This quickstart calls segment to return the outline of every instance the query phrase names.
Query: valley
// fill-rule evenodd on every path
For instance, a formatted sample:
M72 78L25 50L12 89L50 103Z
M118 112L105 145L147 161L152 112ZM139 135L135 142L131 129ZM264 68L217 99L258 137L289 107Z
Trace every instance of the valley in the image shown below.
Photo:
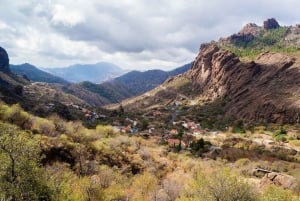
M300 41L300 26L281 27L275 19L269 19L261 26L249 24L236 34L219 40L201 44L198 54L193 62L171 71L152 70L143 72L134 71L100 84L93 80L74 83L75 75L69 79L64 79L38 71L38 82L26 75L15 74L18 68L9 64L8 54L2 47L0 51L0 161L2 165L0 169L0 199L16 201L29 200L70 201L247 201L300 201L300 66L299 47L295 41ZM30 68L31 75L38 70L25 63L21 68Z

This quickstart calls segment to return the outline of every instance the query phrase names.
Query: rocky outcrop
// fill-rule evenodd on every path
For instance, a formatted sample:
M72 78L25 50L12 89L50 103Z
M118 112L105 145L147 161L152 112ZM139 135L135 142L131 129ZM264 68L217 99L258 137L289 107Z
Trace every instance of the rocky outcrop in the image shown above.
M277 19L271 18L263 22L263 28L267 30L279 28L280 26L278 22L275 20Z
M280 27L279 23L273 18L269 19L268 19L263 22L263 26L258 26L257 24L253 23L249 23L244 26L239 32L232 35L228 37L224 38L220 38L218 42L220 43L218 44L225 45L232 44L238 46L243 46L250 42L261 35L269 30L275 29Z
M190 71L184 75L199 85L198 93L202 95L207 102L212 102L218 99L224 99L226 103L224 107L226 115L233 116L248 121L282 123L300 123L300 101L299 103L300 91L299 87L300 81L300 68L294 58L278 53L265 52L258 57L255 61L249 62L242 62L232 53L226 50L221 49L215 44L205 44L201 45L199 54L196 58Z
M256 38L259 34L262 28L257 25L254 23L248 23L237 33L230 36L223 41L226 43L237 44L242 43L246 43L251 41Z
M245 25L242 29L243 30L240 30L238 34L243 35L245 35L250 34L254 36L258 36L261 29L261 27L260 27L254 23L249 23Z
M271 184L275 185L280 186L283 188L288 189L292 189L297 185L297 181L296 178L292 177L292 176L275 172L272 172L265 174L265 176L261 179L260 183L261 187L263 187L267 186Z
M0 48L0 71L7 73L10 72L9 65L9 58L7 53L6 50L1 47Z

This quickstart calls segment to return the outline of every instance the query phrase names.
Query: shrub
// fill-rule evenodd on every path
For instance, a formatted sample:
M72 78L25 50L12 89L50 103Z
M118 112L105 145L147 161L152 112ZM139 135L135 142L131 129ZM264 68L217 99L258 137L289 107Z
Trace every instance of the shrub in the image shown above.
M53 122L43 118L42 118L37 117L33 119L33 122L32 129L34 133L38 133L43 134L49 136L55 136L57 134L55 128L55 124L54 126Z
M96 131L99 135L100 134L105 137L112 137L116 135L117 134L112 127L112 126L99 125L96 127Z
M274 134L273 135L277 141L279 141L286 142L287 140L286 136L287 132L287 130L285 130L282 126L280 129L276 130Z
M191 152L194 154L198 154L202 155L201 154L206 152L210 149L209 148L212 144L208 141L206 141L202 138L196 141L197 142L193 142L190 144Z
M185 193L177 200L182 201L186 200L193 201L221 201L219 200L226 201L251 201L256 199L256 194L250 186L245 182L235 175L231 173L227 168L222 170L217 170L209 174L204 174L200 172L196 174L194 179Z
M244 126L243 125L243 121L242 120L239 120L235 121L232 128L232 132L235 133L245 133Z
M30 115L26 112L17 104L10 106L2 106L1 109L1 119L12 124L14 124L24 129L27 129L31 127L31 119Z
M295 196L292 191L288 190L285 190L279 187L274 186L270 186L260 197L259 201L299 201L300 197Z

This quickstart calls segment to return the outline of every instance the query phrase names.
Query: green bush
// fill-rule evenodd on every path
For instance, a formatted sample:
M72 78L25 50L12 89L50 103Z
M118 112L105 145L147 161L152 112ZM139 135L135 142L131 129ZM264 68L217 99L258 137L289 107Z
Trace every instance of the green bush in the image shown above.
M34 201L44 200L45 201L51 200L51 191L47 184L45 176L42 169L39 164L40 160L40 147L36 138L32 140L32 136L31 136L25 132L21 131L16 127L8 124L0 123L0 161L1 165L0 172L0 197L4 198L4 200L23 201L29 200Z
M232 128L232 132L235 133L245 133L244 126L243 125L243 121L242 120L239 120L235 121Z
M278 141L286 142L287 140L286 136L287 132L287 130L285 130L282 126L281 128L275 131L273 135L274 135L275 139Z

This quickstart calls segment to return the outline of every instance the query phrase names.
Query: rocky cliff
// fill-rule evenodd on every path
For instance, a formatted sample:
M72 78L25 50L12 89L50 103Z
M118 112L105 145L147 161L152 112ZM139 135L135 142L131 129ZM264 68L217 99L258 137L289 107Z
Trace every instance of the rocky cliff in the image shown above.
M198 92L205 98L207 102L212 102L220 98L225 100L225 106L226 115L234 116L240 119L257 122L300 123L300 103L299 99L300 95L300 68L299 61L294 58L278 53L265 52L258 57L255 61L249 62L242 62L232 53L226 50L221 49L215 44L205 44L201 46L200 51L194 62L191 70L186 73L185 76L200 85Z
M0 71L7 73L10 72L9 65L9 58L7 53L6 50L1 47L0 48Z

